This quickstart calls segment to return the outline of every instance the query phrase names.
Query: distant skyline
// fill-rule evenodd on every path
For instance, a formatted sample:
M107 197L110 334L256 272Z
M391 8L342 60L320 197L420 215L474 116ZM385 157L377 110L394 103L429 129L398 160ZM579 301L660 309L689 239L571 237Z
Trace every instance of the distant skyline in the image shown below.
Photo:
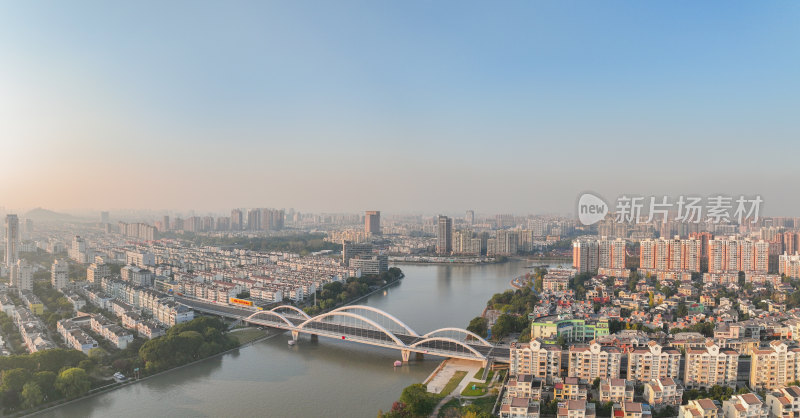
M304 212L459 213L471 208L479 213L573 213L577 194L591 190L610 199L620 194L661 195L761 194L764 216L800 216L800 197L795 188L800 140L800 3L794 2L439 2L221 2L191 1L118 3L113 2L0 2L0 205L9 209L45 208L59 211L132 209L222 211L235 207L292 207Z

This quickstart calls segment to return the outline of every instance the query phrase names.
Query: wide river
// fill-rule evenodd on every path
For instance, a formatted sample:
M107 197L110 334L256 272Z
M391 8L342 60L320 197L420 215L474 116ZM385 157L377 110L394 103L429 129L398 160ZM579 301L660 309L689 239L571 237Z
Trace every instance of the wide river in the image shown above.
M400 358L399 351L322 338L315 342L303 336L295 347L288 347L289 333L242 348L237 351L155 377L136 384L85 399L45 412L43 416L68 417L144 416L148 417L253 416L288 417L375 417L379 409L388 410L406 385L423 381L442 360L431 356L421 361L413 360L400 368L393 368L392 363ZM399 265L406 277L398 284L359 302L389 312L421 334L442 327L466 327L470 319L480 314L491 295L509 289L511 279L525 272L529 262L514 260L502 264L482 265Z

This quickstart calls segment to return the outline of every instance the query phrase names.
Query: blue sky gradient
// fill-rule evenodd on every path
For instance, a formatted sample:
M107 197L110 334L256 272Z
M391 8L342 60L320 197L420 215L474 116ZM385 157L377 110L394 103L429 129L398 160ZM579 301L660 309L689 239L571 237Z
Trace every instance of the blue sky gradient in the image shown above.
M236 206L296 207L303 210L347 211L374 208L391 211L567 212L580 191L593 190L610 197L621 194L762 194L765 213L800 216L798 193L787 193L797 176L800 100L800 2L637 2L544 1L540 2L320 2L302 1L202 2L72 2L0 2L0 140L7 143L0 179L0 198L6 207L224 209Z

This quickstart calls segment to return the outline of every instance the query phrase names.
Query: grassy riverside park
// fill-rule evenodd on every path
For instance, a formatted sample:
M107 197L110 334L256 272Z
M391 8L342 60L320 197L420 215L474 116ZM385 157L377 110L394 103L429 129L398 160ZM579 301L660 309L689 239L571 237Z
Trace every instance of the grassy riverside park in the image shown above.
M229 335L234 338L239 342L240 346L243 346L249 343L260 339L266 337L266 332L257 328L250 327L244 328L235 329L229 332Z
M492 416L491 412L498 396L492 395L471 400L471 404L466 407L461 407L461 401L457 398L453 398L442 406L439 411L438 418L462 416L466 413L470 412L474 412L476 417L483 417Z
M484 395L487 393L487 389L490 385L487 383L473 383L472 385L468 385L461 393L462 396L466 396L475 397ZM472 388L474 385L475 389Z
M439 395L443 398L449 395L461 382L468 372L463 371L457 371L447 384L443 388Z

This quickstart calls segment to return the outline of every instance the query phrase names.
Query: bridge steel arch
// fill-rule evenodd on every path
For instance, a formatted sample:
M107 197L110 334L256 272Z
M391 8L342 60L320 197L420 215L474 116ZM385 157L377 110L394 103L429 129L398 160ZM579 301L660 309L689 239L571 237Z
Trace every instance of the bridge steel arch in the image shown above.
M410 327L404 323L394 316L382 310L373 307L362 305L347 305L334 309L328 313L349 311L350 310L365 310L373 312L378 314L388 319L398 325L404 329L412 336L419 337L419 334Z
M333 311L318 315L305 321L296 327L296 332L303 331L306 325L312 323L321 323L320 320L326 317L343 316L354 318L369 324L376 328L392 339L399 348L407 348L406 344L401 341L398 337L381 325L371 319L350 312L333 310Z
M261 315L270 315L275 316L282 320L289 328L293 329L295 326L293 323L280 313L272 311L259 311L255 313L244 319L245 322L251 322L256 316Z
M311 317L302 310L294 306L290 305L281 305L270 310L270 312L276 312L281 309L289 309L294 311L298 313L306 319L311 319Z
M429 332L422 336L422 338L434 337L438 334L443 333L450 331L464 334L477 340L482 346L492 347L492 344L476 334L470 331L464 329L451 327L445 327L447 328L442 328Z
M407 347L412 348L418 348L419 345L428 342L435 341L439 341L452 343L461 346L466 349L473 353L477 358L482 360L486 360L486 357L472 347L460 341L451 338L443 337L430 337L416 342Z

